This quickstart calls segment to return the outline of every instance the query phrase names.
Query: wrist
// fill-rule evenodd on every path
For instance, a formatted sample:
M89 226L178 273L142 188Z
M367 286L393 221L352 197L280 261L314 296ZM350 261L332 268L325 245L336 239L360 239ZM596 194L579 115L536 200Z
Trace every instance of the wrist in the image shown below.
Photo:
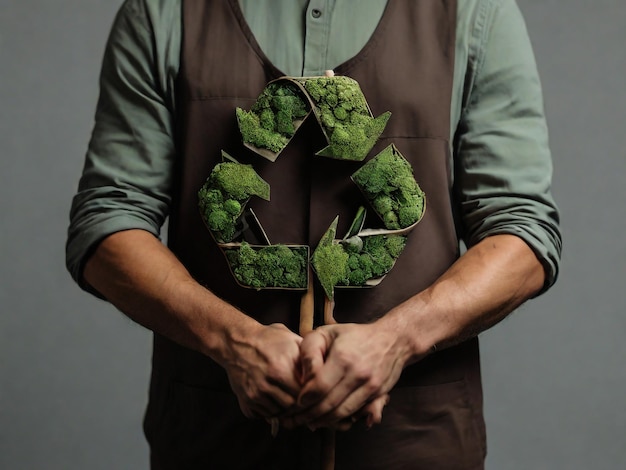
M264 326L255 320L228 304L220 300L223 304L224 309L218 316L221 320L214 330L214 341L212 345L212 349L208 355L219 364L225 368L232 364L237 363L243 349L254 347L251 342L257 337Z
M241 344L254 335L262 325L233 306L218 297L193 279L187 278L172 286L168 297L169 309L178 311L178 316L182 317L181 327L186 328L193 344L191 347L204 355L209 357L222 366L232 361L235 355L234 349L237 344Z
M435 314L427 307L428 303L427 293L423 292L399 305L390 311L379 320L381 328L391 331L396 335L398 347L403 351L404 367L417 362L437 349L437 345L442 339L439 323L434 321Z

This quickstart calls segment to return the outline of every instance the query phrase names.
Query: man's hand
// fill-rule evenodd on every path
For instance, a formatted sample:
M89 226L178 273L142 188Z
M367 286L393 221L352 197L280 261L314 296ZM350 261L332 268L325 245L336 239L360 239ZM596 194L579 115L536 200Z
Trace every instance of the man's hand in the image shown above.
M231 386L237 396L242 413L249 418L271 418L283 413L295 404L301 388L298 373L301 337L292 332L281 323L268 326L259 325L259 329L241 340L236 340L229 344L228 358L223 365L227 372Z
M380 422L382 415L382 409L388 398L387 394L397 381L406 362L413 356L410 345L393 331L384 329L376 324L338 324L323 326L305 336L300 349L305 384L298 399L298 411L282 421L288 427L306 425L312 428L329 427L345 428L352 417L356 419L362 416L367 416L368 426Z
M159 334L210 357L225 368L244 414L250 417L272 417L295 404L301 386L297 375L300 353L299 348L302 338L281 325L264 326L219 298L195 281L180 262L156 237L142 230L129 230L115 233L104 239L85 266L85 280L132 319Z

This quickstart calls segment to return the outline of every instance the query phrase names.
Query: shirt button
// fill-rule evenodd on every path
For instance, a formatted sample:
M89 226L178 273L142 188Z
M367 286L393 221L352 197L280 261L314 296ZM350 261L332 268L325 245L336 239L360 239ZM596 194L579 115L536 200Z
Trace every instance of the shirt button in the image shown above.
M320 18L322 15L322 11L318 9L313 9L311 12L312 17L318 19L316 18Z

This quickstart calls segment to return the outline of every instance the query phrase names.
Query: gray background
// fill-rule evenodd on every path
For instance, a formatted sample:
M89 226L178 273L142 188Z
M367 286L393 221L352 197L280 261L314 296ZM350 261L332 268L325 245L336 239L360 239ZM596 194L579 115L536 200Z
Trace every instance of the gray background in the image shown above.
M120 0L0 0L0 200L2 216L0 238L0 469L147 469L147 448L141 433L141 419L146 400L150 353L150 335L107 305L77 290L64 269L64 244L69 204L76 185L90 132L97 93L97 78L105 38ZM565 245L560 281L547 295L529 303L482 338L490 469L626 469L626 324L625 279L626 152L623 142L626 118L626 4L621 0L520 0L535 47L544 86L555 167L554 192L562 210Z

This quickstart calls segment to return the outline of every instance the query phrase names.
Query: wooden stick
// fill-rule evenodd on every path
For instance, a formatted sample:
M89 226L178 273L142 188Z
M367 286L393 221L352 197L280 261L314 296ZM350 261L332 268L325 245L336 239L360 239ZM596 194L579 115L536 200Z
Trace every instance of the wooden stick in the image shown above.
M322 470L334 470L335 466L336 430L327 428L329 429L322 429L321 443L322 453L321 458L322 466ZM326 297L324 304L324 324L330 325L337 323L333 316L335 303L333 299Z
M312 331L314 322L314 283L312 270L309 266L309 277L308 288L306 292L302 297L300 306L299 333L302 336Z
M309 266L309 281L307 290L301 299L299 325L299 334L303 336L313 330L314 320L314 286L312 269ZM279 428L279 420L276 418L270 418L268 421L271 427L271 434L274 438L277 436Z
M323 429L321 437L321 446L322 452L321 454L322 470L334 470L335 466L335 451L336 447L335 440L335 429Z
M311 268L309 268L309 283L307 291L302 297L300 307L299 332L302 337L313 330L314 318L314 287L313 274ZM335 431L332 429L323 429L321 432L321 447L322 451L321 456L322 470L334 470L335 466ZM324 324L332 324L336 323L333 316L334 306L334 300L326 298L324 305Z
M335 324L337 323L333 316L334 311L335 303L334 299L330 299L326 298L324 304L324 324L327 325Z

